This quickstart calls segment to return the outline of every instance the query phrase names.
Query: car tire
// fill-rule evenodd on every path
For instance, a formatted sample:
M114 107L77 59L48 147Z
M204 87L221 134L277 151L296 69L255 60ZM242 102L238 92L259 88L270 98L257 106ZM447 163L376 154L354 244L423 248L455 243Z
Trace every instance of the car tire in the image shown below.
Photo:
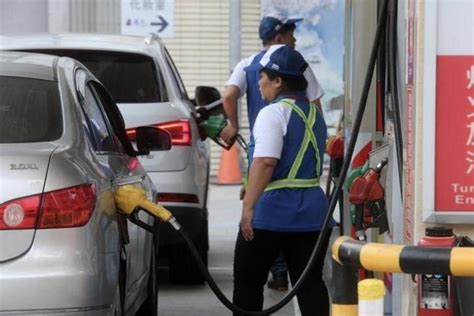
M153 238L151 254L150 262L147 295L146 299L136 314L136 316L158 316L158 270L159 238L159 220L154 225Z
M190 250L186 244L178 244L180 245L175 245L169 249L169 277L171 282L175 284L180 284L193 285L204 284L205 278L200 270L198 265ZM208 262L208 222L206 218L203 224L202 228L200 232L193 242L197 249L201 259L207 268Z

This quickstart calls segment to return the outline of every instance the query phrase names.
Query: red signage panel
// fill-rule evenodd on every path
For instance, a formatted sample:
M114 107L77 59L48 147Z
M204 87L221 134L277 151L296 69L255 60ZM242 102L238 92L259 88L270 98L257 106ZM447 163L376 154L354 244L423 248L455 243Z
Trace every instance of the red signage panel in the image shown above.
M474 56L437 56L436 95L435 175L435 211L450 212L474 212Z

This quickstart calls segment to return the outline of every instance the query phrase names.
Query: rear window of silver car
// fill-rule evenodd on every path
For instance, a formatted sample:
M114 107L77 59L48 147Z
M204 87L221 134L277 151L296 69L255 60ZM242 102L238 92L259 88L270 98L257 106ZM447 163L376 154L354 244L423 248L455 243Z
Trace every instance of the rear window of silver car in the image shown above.
M57 82L28 78L0 76L0 143L14 143L43 142L55 140L61 137L62 133L62 114L59 94Z
M109 91L117 103L142 103L167 102L168 98L162 75L151 57L140 54L108 51L60 49L35 49L26 51L43 53L74 58L84 64L102 83Z

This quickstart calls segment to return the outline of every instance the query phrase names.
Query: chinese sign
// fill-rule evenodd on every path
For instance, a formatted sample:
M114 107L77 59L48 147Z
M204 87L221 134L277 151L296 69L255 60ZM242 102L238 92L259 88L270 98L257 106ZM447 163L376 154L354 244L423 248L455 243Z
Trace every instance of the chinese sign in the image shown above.
M474 211L474 55L468 55L455 56L451 55L437 55L436 110L436 152L435 167L436 172L435 183L435 210L444 212L455 211Z
M122 0L121 7L121 33L127 35L135 35L144 36L150 33L156 33L162 37L174 37L174 16L175 4L174 0Z

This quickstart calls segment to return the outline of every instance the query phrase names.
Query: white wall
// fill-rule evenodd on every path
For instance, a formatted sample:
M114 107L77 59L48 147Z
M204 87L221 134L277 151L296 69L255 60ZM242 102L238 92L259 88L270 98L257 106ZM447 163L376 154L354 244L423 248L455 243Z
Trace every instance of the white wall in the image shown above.
M48 32L48 0L0 0L0 34L22 33L35 32Z

